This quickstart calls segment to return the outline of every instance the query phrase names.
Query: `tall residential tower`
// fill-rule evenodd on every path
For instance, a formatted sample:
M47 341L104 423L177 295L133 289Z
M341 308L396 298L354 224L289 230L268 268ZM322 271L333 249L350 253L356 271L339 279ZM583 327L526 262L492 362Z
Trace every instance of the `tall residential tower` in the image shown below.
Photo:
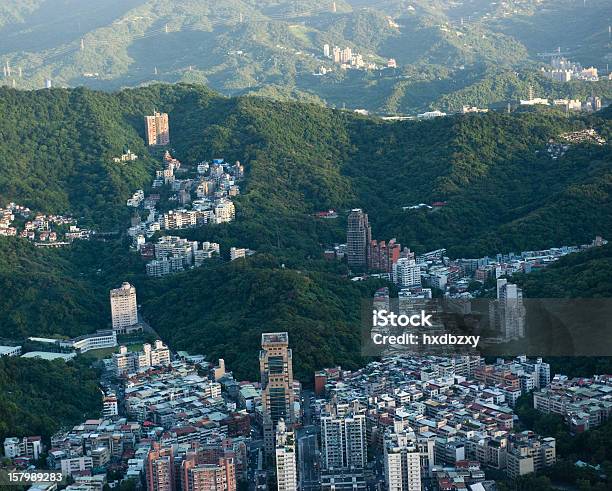
M371 242L371 229L368 220L368 215L360 209L353 209L348 216L347 233L347 258L349 266L366 268L368 264L368 247Z
M420 453L417 443L416 436L412 430L406 430L400 433L395 433L387 435L385 439L384 458L385 477L387 489L391 491L421 491L421 474Z
M155 112L153 116L145 116L147 140L149 146L155 146L168 145L170 141L169 132L169 121L168 114Z
M276 460L276 465L277 487L278 491L297 491L298 487L297 472L297 464L295 438L293 431L288 431L283 419L280 419L277 424L276 431L275 456Z
M136 289L129 282L124 282L121 287L110 291L110 296L112 323L113 330L120 333L125 333L129 327L138 324Z
M289 347L287 331L278 333L262 333L262 347L259 358L262 389L262 394L264 437L264 447L267 455L274 455L275 447L274 436L277 423L282 418L287 425L295 423L294 406L292 352Z

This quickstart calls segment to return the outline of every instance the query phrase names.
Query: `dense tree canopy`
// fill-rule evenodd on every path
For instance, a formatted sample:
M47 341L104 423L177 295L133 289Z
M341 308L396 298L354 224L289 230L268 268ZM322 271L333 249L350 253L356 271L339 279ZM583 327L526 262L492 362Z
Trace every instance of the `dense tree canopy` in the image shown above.
M73 361L67 363L61 360L50 361L8 357L1 357L0 362L0 441L6 437L40 435L47 441L50 436L63 426L74 425L89 417L98 416L101 410L101 393L98 387L98 374L81 363Z

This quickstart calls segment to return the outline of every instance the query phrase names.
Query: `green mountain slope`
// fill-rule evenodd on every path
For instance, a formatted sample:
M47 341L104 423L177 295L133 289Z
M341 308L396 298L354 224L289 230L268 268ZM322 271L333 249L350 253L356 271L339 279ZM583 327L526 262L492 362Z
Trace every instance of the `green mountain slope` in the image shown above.
M521 275L516 277L522 286L525 295L535 298L612 298L612 278L610 274L612 270L612 245L608 245L580 254L573 254L563 258L550 267L536 273L527 275Z
M493 22L494 27L520 40L529 50L533 54L549 52L561 47L562 53L571 58L580 60L582 64L586 66L591 64L602 66L603 62L610 54L611 42L608 30L611 18L610 5L606 0L591 0L584 2L578 2L571 0L559 0L561 1L537 3L517 15L497 19Z
M61 428L80 423L87 417L97 417L101 409L101 393L98 387L98 373L77 362L51 361L6 357L1 357L0 362L0 401L0 438L41 435L47 446L49 437Z
M105 313L109 310L103 302L103 292L96 288L92 290L93 284L80 276L72 263L63 255L55 251L41 251L22 240L0 237L0 285L3 291L12 293L0 296L0 337L18 339L33 335L54 335L75 336L89 332L107 325L100 313Z
M355 283L333 274L282 268L277 259L262 255L247 261L239 261L213 268L198 269L188 274L177 275L158 282L150 282L144 286L144 312L148 319L153 320L161 336L177 348L206 353L213 357L223 357L229 367L241 377L257 378L258 362L257 353L260 346L262 332L288 331L294 354L295 376L308 382L316 368L339 363L347 367L357 367L361 363L359 322L361 311L360 301L373 293L378 283Z
M0 149L8 157L0 174L0 198L22 202L40 211L64 212L87 217L113 230L124 228L127 212L123 199L150 181L155 162L144 149L142 116L158 107L170 113L172 144L177 157L191 164L223 155L227 160L239 160L246 164L247 179L237 203L239 220L226 226L208 227L204 234L239 238L254 248L276 249L279 241L313 255L321 241L342 240L342 226L321 224L310 216L315 210L361 206L372 215L375 236L394 237L417 248L448 247L452 253L479 254L508 249L583 242L610 229L609 192L611 155L608 145L580 144L571 146L564 156L556 160L547 156L546 144L568 131L594 127L608 141L611 135L610 116L569 116L553 111L458 116L419 122L384 122L312 105L286 104L251 97L224 99L199 86L153 86L109 95L85 90L39 92L29 95L5 89L8 113ZM123 166L110 163L110 156L127 145L144 156L133 165ZM292 222L317 225L319 237L300 238L287 224ZM402 207L445 200L448 205L434 212L403 211Z
M107 228L115 228L119 219L126 216L125 201L135 190L150 181L150 174L153 168L142 140L133 126L123 119L122 109L116 97L82 90L67 91L59 90L32 92L23 92L0 88L0 111L3 115L0 125L3 158L0 164L0 201L17 200L37 211L52 213L72 213L85 219L84 223L92 222ZM141 158L129 165L113 164L112 157L121 155L125 148L131 148Z
M220 242L224 251L233 246L254 248L259 255L243 262L215 264L159 281L144 278L143 264L121 241L81 243L63 251L41 251L22 244L18 239L3 239L2 288L17 293L2 300L0 322L4 337L57 334L74 335L108 325L108 289L127 279L136 284L143 311L153 326L176 348L197 349L214 356L224 355L233 370L253 377L260 332L272 329L288 329L297 352L296 372L306 378L314 368L338 362L350 367L360 363L357 327L359 298L370 295L377 284L356 285L343 277L347 269L341 264L321 261L324 247L345 240L345 211L360 206L369 213L375 238L387 240L393 237L416 252L445 246L451 256L473 256L534 248L583 243L612 229L610 209L611 156L609 145L575 144L558 160L548 157L545 145L567 131L594 128L608 141L612 135L610 114L570 117L554 111L479 114L422 121L386 122L311 105L277 102L253 97L223 98L198 85L157 85L110 94L80 90L56 90L22 94L4 90L12 101L11 114L23 114L19 134L0 142L1 154L42 156L46 141L61 149L61 160L22 159L20 165L4 164L0 171L2 199L36 204L43 211L66 206L63 212L90 210L91 219L104 216L106 227L122 230L127 226L126 206L116 197L150 181L156 161L149 156L124 179L104 163L108 154L126 144L146 156L142 116L156 108L169 112L173 153L187 165L218 157L243 162L247 175L236 200L237 216L233 223L184 231L183 236ZM114 185L95 186L96 205L89 205L90 196L81 197L82 183L95 182L91 169ZM447 205L432 211L403 210L408 206L445 200ZM312 213L332 208L340 210L338 220L316 220ZM25 187L19 181L33 175L46 175L46 185ZM18 135L39 135L33 151L29 139L18 140ZM57 127L46 140L43 136L49 127L48 113Z
M226 95L259 94L282 100L293 99L314 101L336 107L365 108L371 111L413 113L436 107L457 110L458 104L444 104L442 97L462 97L462 103L486 105L504 104L507 96L517 97L513 91L482 91L481 84L494 84L501 73L528 70L531 75L543 60L536 55L541 51L549 51L564 43L573 49L566 53L584 64L593 63L603 71L608 50L606 0L594 0L585 8L570 0L562 2L522 0L508 3L435 1L336 2L336 12L332 12L331 3L287 0L254 2L242 0L146 0L112 1L86 6L73 0L41 0L0 6L0 58L12 68L11 75L0 79L0 83L21 88L42 88L48 78L57 86L85 86L104 90L160 82L201 82ZM353 48L369 61L385 65L388 58L396 58L399 69L375 71L343 70L322 55L323 43ZM569 84L571 96L592 88L596 94L610 93L609 85ZM324 76L313 75L322 67L334 70ZM567 30L567 19L575 19Z

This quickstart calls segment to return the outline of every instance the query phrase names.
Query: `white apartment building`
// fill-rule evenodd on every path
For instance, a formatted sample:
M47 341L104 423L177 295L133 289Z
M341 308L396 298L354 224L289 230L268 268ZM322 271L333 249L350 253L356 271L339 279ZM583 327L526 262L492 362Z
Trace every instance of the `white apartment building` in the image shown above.
M415 434L410 430L406 430L402 432L390 434L385 438L384 461L386 483L388 491L421 491L421 474L420 453Z
M128 328L138 323L136 292L136 288L125 281L121 287L110 291L110 295L112 322L113 330L119 333L123 333L127 332Z
M0 346L0 357L3 356L18 356L21 354L22 348L21 346Z
M183 261L183 257L169 257L171 258L159 260L155 259L146 264L146 272L148 276L156 277L160 277L172 273L182 271L184 270Z
M417 265L415 259L401 258L393 265L393 282L403 287L417 287L421 286L421 270L419 265Z
M104 418L110 418L118 415L118 400L116 394L109 394L104 396L103 401L103 409L102 413Z
M214 212L217 223L222 223L231 222L235 217L235 207L232 201L223 201L216 205Z
M232 261L237 259L246 257L246 255L247 249L243 248L239 248L231 247L230 250L230 260Z
M187 228L196 226L197 222L197 212L193 210L170 210L169 212L163 215L163 228L167 230Z
M67 476L77 472L81 472L93 469L93 461L92 457L88 456L80 456L82 457L77 457L65 459L61 459L61 471L63 475Z
M322 441L321 458L323 469L333 469L364 468L367 461L366 428L365 414L348 414L343 416L331 415L321 417L321 437Z
M297 470L297 463L294 432L287 430L284 420L281 418L277 424L276 433L276 446L275 450L276 464L277 485L278 491L295 491L298 489Z
M160 340L156 340L154 347L147 343L143 345L143 351L137 352L129 352L126 346L121 346L119 353L113 354L112 363L114 373L118 377L141 370L145 370L153 366L164 366L169 365L171 361L169 348Z
M117 332L113 330L101 330L93 334L85 335L72 339L64 341L60 341L59 346L73 349L82 353L84 353L90 350L108 348L117 346Z
M42 452L42 441L40 436L33 436L29 437L24 437L20 439L16 437L7 437L4 441L4 454L6 458L27 457L34 460L38 460Z

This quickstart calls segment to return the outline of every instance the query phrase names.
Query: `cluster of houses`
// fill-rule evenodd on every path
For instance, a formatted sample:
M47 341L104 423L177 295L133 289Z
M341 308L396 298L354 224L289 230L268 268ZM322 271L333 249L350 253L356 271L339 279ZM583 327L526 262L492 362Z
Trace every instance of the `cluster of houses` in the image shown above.
M34 242L36 246L60 247L69 243L76 239L88 240L91 234L91 230L78 228L76 219L70 216L50 214L34 213L27 207L12 202L0 209L0 236L19 236Z
M127 206L135 209L135 215L127 234L132 238L134 246L148 262L146 266L148 276L159 277L202 265L204 261L220 255L220 248L218 243L190 241L167 232L203 226L209 224L221 224L233 221L236 214L235 206L232 199L240 194L239 182L244 176L244 168L240 162L229 164L223 159L215 159L210 162L200 162L192 169L188 169L167 151L164 156L164 168L157 171L151 188L160 190L146 196L144 190L137 190L127 202ZM232 260L252 254L248 249L233 248L230 254ZM162 200L163 190L170 193L166 201ZM159 210L163 205L164 211ZM140 215L147 215L144 219ZM166 234L160 235L163 230Z

